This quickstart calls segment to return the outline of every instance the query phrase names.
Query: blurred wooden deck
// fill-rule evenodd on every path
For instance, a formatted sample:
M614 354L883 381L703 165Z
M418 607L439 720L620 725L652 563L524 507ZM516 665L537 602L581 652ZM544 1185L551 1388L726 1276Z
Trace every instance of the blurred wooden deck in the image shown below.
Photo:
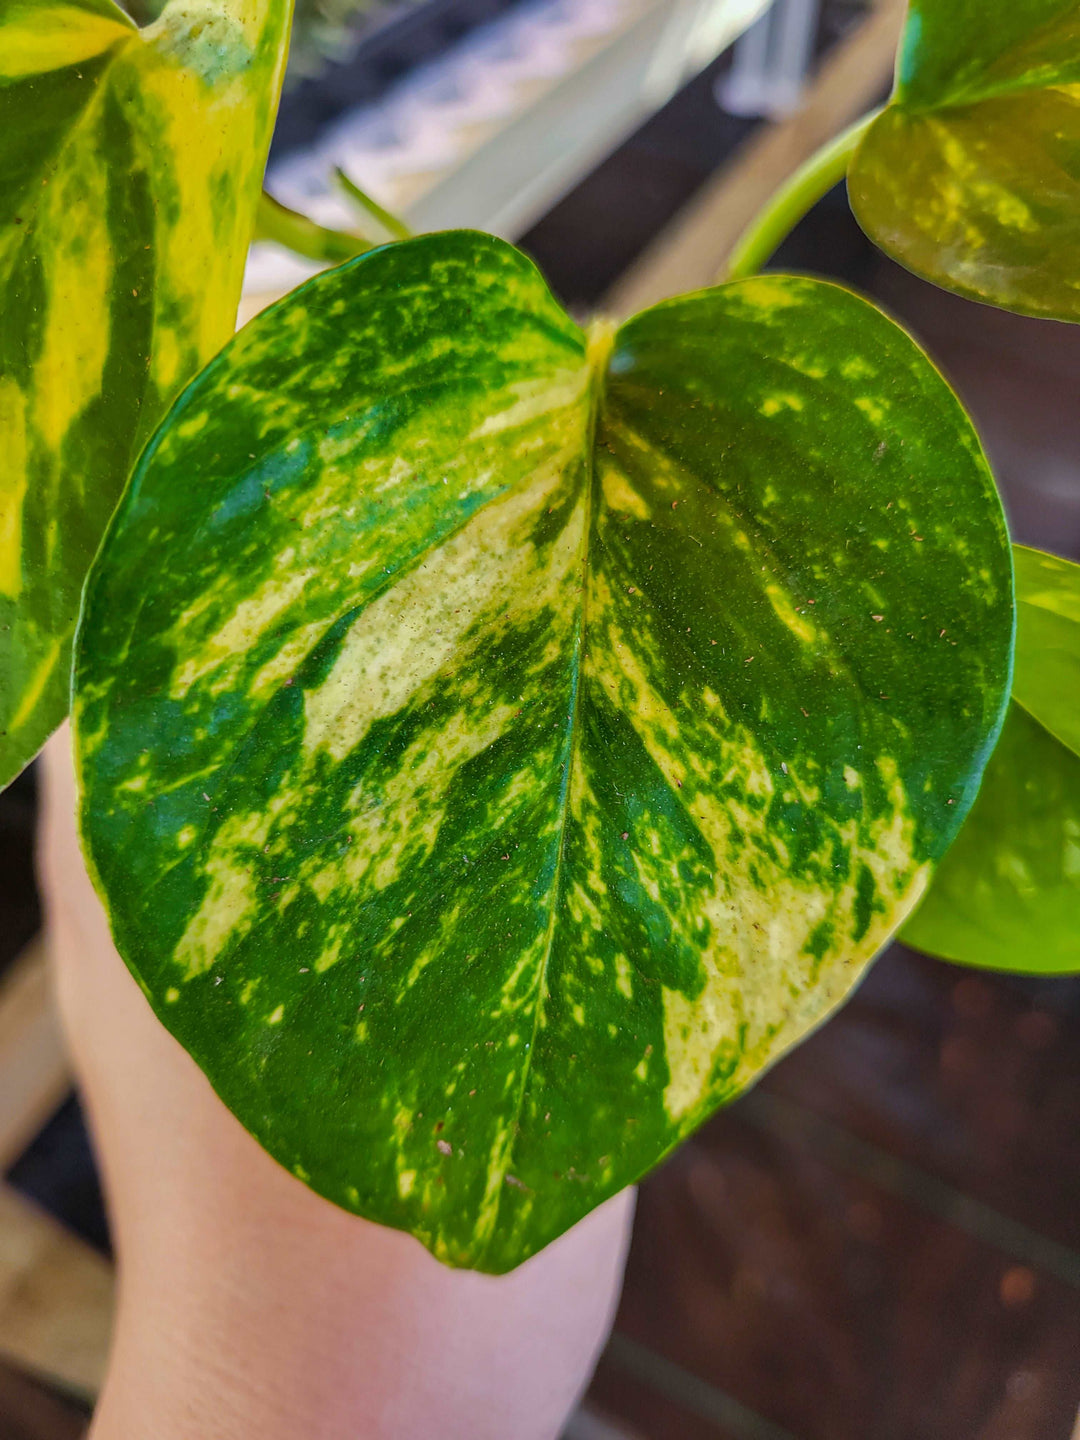
M879 961L853 1001L751 1093L713 1120L643 1187L616 1338L592 1385L595 1404L654 1440L1069 1440L1080 1399L1080 984L1071 980L1036 987L948 967L895 947Z

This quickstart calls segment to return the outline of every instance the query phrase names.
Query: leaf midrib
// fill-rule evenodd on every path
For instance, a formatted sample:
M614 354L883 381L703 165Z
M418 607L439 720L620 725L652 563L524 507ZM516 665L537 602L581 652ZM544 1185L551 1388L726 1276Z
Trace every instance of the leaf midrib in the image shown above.
M551 900L547 931L535 989L533 1026L522 1067L521 1079L510 1122L516 1128L499 1181L503 1187L512 1162L544 1008L548 972L560 907L572 777L578 750L582 661L587 628L588 584L591 553L590 541L595 481L595 440L609 358L614 344L615 326L604 319L594 320L587 330L586 364L590 369L588 417L585 428L585 507L579 563L582 587L577 634L572 662L572 695L564 749L565 759L559 793L559 823L555 869L550 892ZM504 1191L500 1187L495 1217L484 1250L488 1251L498 1232L498 1218Z

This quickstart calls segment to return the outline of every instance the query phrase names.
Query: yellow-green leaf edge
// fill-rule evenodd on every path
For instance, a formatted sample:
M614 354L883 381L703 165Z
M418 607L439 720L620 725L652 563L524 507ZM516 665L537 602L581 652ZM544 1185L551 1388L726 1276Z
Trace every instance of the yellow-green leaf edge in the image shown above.
M110 0L0 0L0 784L8 782L34 755L68 710L71 646L84 576L133 462L179 389L212 357L233 331L241 282L283 70L291 8L290 0L173 0L155 23L141 30Z

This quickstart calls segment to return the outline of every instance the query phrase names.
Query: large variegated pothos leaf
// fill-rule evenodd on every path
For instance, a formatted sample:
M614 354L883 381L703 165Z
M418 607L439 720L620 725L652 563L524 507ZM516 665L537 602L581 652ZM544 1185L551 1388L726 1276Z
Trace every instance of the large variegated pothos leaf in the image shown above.
M864 135L847 178L855 216L873 240L895 259L923 277L963 295L1025 313L1080 320L1080 9L1074 0L911 0L892 101Z
M6 783L34 754L68 709L71 644L84 576L132 464L171 400L231 334L276 103L287 38L288 0L173 0L156 23L140 31L111 0L0 0L0 784Z
M941 867L926 898L902 932L905 942L957 962L993 969L1038 974L1080 973L1080 566L1036 550L1014 546L1018 622L1012 701L1000 744L989 763L976 804Z
M158 1012L244 1123L281 1162L336 1203L416 1234L444 1261L507 1270L641 1173L833 1008L917 900L973 798L1005 704L1012 634L1011 568L999 502L972 429L953 394L910 339L870 305L836 285L785 276L747 281L676 300L587 338L555 303L531 263L503 242L462 231L384 248L316 279L247 327L185 392L143 456L88 583L78 656L76 713L84 840L122 952Z

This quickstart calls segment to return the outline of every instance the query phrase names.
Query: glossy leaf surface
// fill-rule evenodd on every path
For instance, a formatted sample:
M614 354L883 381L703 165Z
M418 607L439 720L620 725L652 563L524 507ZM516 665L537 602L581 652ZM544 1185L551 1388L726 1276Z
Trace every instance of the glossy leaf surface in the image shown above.
M121 949L159 1013L245 1124L281 1162L339 1204L415 1233L445 1261L498 1271L512 1267L642 1172L835 1006L917 898L970 802L1004 708L1012 630L1011 575L1002 515L980 448L955 397L906 334L864 301L824 282L771 276L685 297L587 338L557 306L530 262L503 242L463 231L389 246L316 279L247 327L184 394L142 459L90 578L79 648L76 714L85 842Z
M1037 550L1014 546L1018 624L1012 703L1000 745L988 765L976 804L919 909L903 930L904 941L947 959L987 968L1036 974L1080 973L1080 574L1080 566Z
M893 99L862 140L849 173L849 190L855 215L870 237L890 255L921 276L965 296L1029 314L1073 320L1080 318L1080 10L1074 0L912 0L900 51Z
M26 764L67 711L71 644L84 576L132 464L176 393L231 335L280 80L288 14L287 0L175 0L154 25L141 31L109 0L0 0L0 785Z

